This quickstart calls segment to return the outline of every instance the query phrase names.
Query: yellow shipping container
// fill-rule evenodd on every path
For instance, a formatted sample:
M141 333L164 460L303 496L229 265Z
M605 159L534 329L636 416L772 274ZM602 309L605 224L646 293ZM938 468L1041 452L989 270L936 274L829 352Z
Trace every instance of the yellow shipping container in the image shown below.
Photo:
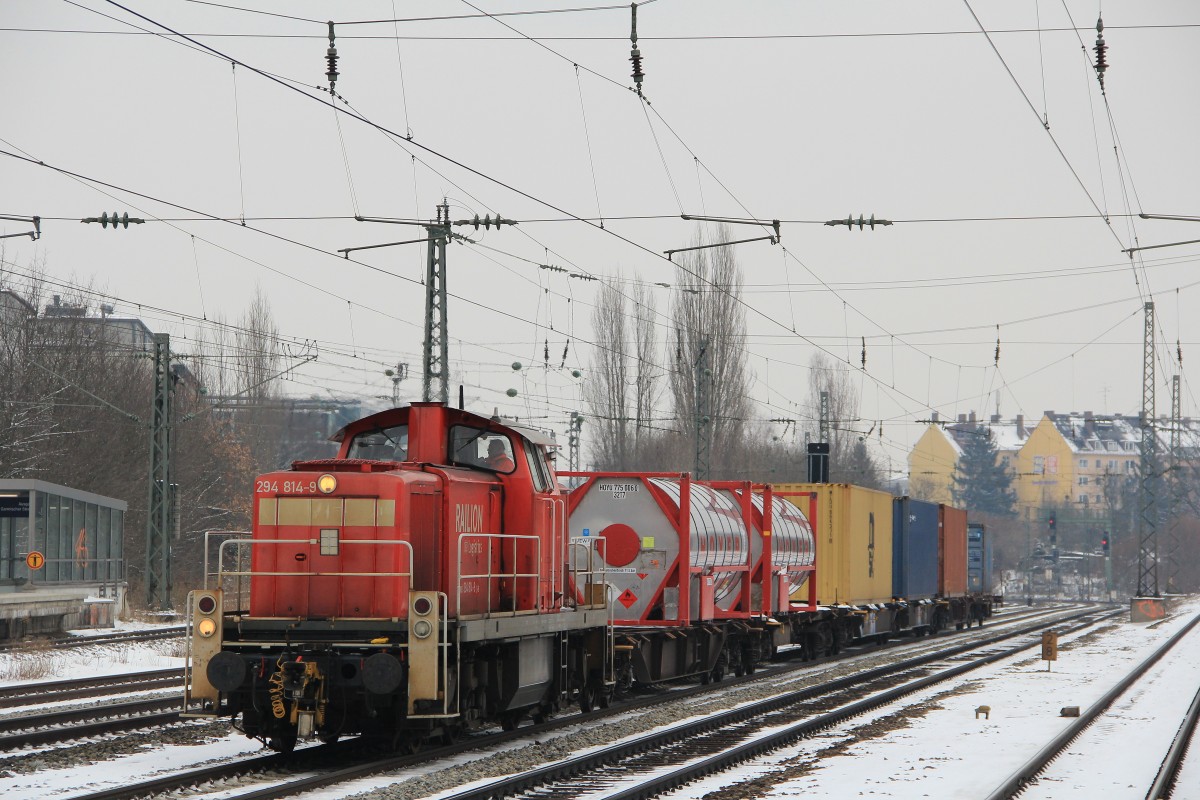
M817 581L817 598L820 605L846 604L859 605L892 601L893 586L892 565L893 497L888 493L847 484L772 484L776 494L787 492L816 493L816 520L811 520L816 542ZM785 497L783 497L808 514L809 497ZM798 601L807 601L807 588L801 592L804 597L793 597Z

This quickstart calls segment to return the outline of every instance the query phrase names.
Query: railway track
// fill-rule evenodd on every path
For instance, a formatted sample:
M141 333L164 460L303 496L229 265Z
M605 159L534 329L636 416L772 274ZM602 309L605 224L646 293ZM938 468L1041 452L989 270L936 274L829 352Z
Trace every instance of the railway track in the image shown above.
M1200 689L1194 697L1172 742L1147 795L1148 800L1169 800L1173 795L1175 788L1178 784L1180 775L1194 743L1197 726L1200 721ZM1200 757L1199 751L1192 757Z
M1038 642L1030 641L1003 648L992 647L1002 641L1034 632L1026 627L982 642L963 645L942 653L926 655L798 691L691 722L592 753L513 776L449 796L446 800L488 800L504 797L573 798L593 792L613 800L638 800L657 796L788 745L917 692L1034 647ZM934 672L932 664L962 656L962 663ZM1075 626L1074 631L1092 626L1106 615L1091 613L1092 619ZM987 647L983 654L966 659L969 652ZM773 731L759 736L763 728Z
M42 709L28 713L8 714L0 718L0 752L168 724L178 720L179 695L105 703L94 703L82 707ZM0 688L0 707L8 708L94 698L122 694L148 693L180 688L182 677L182 670L167 669L121 675L38 683Z
M185 630L184 626L166 626L157 628L108 634L63 637L51 639L41 639L0 644L0 652L11 652L46 647L53 649L68 649L103 644L115 644L154 641L182 637Z
M163 669L117 675L24 684L0 688L0 708L10 708L34 704L97 697L116 694L151 691L177 687L181 687L184 672L180 669Z
M77 709L8 717L0 721L0 751L7 751L35 745L41 745L81 739L100 735L161 726L179 721L179 698L173 695L167 698L95 705Z
M716 686L695 686L615 705L586 715L568 714L544 723L507 732L478 734L452 745L434 748L414 755L376 757L345 763L362 749L358 740L302 749L302 766L277 754L223 764L159 778L134 785L107 789L79 797L74 800L123 800L161 793L180 792L191 786L213 783L229 783L242 780L260 782L265 773L282 782L267 788L253 788L230 796L242 800L266 800L331 786L367 776L427 764L431 761L482 748L493 749L500 745L616 716L690 698L711 695ZM1045 617L1052 616L1061 622L1064 613L1044 610L1026 615L1037 619L1012 631L994 632L982 639L915 656L894 667L883 667L802 690L810 699L834 691L844 691L863 680L882 679L899 669L918 669L925 665L1008 639L1040 630L1047 624ZM723 682L719 687L730 688L756 681L779 679L788 671L810 668L812 663L798 663ZM1094 609L1073 614L1071 618L1100 615ZM293 769L303 769L305 775L290 778L286 773ZM937 640L943 643L952 641L949 637Z
M1052 763L1061 758L1065 761L1068 748L1109 710L1119 698L1138 684L1169 652L1183 641L1200 623L1199 614L1177 632L1090 706L1031 758L1007 778L988 796L986 800L1010 800L1031 789L1050 770ZM1149 800L1158 800L1169 797L1195 729L1197 716L1200 712L1200 691L1194 697L1188 710L1145 797Z

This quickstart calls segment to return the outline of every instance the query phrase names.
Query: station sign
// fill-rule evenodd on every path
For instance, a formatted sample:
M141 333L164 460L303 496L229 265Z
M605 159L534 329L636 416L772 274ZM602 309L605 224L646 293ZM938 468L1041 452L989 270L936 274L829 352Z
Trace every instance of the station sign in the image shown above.
M28 492L0 492L0 518L11 518L28 517L30 508L30 498Z

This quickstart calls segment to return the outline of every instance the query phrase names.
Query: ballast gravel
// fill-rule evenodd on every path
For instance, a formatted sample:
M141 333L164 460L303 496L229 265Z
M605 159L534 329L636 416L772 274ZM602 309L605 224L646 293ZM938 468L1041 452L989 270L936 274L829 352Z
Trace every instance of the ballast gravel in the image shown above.
M528 744L462 761L461 757L443 767L429 765L427 774L404 778L402 773L395 773L398 783L347 796L345 800L404 800L427 797L470 783L501 778L578 755L581 751L604 746L680 722L755 702L919 655L928 650L938 649L991 635L993 630L979 630L947 639L940 638L925 645L863 654L853 659L817 665L806 671L784 674L765 670L760 681L722 691L715 687L711 696L683 698L642 711L631 711L628 715L590 723L581 720L580 726L546 733L530 733L537 738Z

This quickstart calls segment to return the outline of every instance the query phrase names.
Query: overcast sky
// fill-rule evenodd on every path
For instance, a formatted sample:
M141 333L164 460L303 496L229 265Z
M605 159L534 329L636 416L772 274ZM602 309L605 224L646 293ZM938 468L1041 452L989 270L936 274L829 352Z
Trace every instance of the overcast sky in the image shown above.
M1104 2L1107 106L1091 67L1098 3L994 0L903 2L651 2L637 10L647 106L630 89L629 7L487 18L477 14L567 8L567 2L242 2L242 6L298 19L197 2L5 0L0 7L0 71L6 75L0 149L113 185L107 187L8 156L0 157L0 214L44 217L42 240L4 239L3 282L20 286L37 259L65 295L80 284L105 292L120 314L138 315L183 353L203 320L235 320L259 285L292 352L318 355L289 375L288 394L372 398L392 391L383 369L403 361L412 367L401 397L419 400L425 249L418 244L338 255L337 249L422 237L420 228L354 222L353 215L429 219L444 196L454 219L500 213L520 226L470 234L475 243L451 246L448 259L452 368L476 411L500 410L562 432L587 380L595 283L571 276L671 284L674 270L661 251L690 244L697 231L680 213L782 220L782 244L740 244L756 412L763 418L803 418L808 362L818 347L851 364L862 392L862 429L897 469L930 412L1040 416L1045 409L1135 414L1141 403L1143 301L1156 301L1160 343L1158 411L1167 414L1177 338L1187 367L1197 355L1198 244L1146 251L1131 264L1122 248L1200 238L1200 223L1129 219L1128 212L1199 216L1200 6L1185 2ZM337 23L340 107L375 123L335 114L323 92L329 18ZM113 210L147 218L147 224L113 232L77 220ZM850 214L896 220L896 225L861 231L820 224ZM1184 412L1196 415L1196 391L1185 374ZM669 312L669 290L655 287L662 322ZM20 233L28 223L0 220L0 233ZM761 228L736 226L737 237L764 236ZM185 33L198 44L141 32ZM662 364L674 367L664 326ZM569 219L604 216L604 228Z

